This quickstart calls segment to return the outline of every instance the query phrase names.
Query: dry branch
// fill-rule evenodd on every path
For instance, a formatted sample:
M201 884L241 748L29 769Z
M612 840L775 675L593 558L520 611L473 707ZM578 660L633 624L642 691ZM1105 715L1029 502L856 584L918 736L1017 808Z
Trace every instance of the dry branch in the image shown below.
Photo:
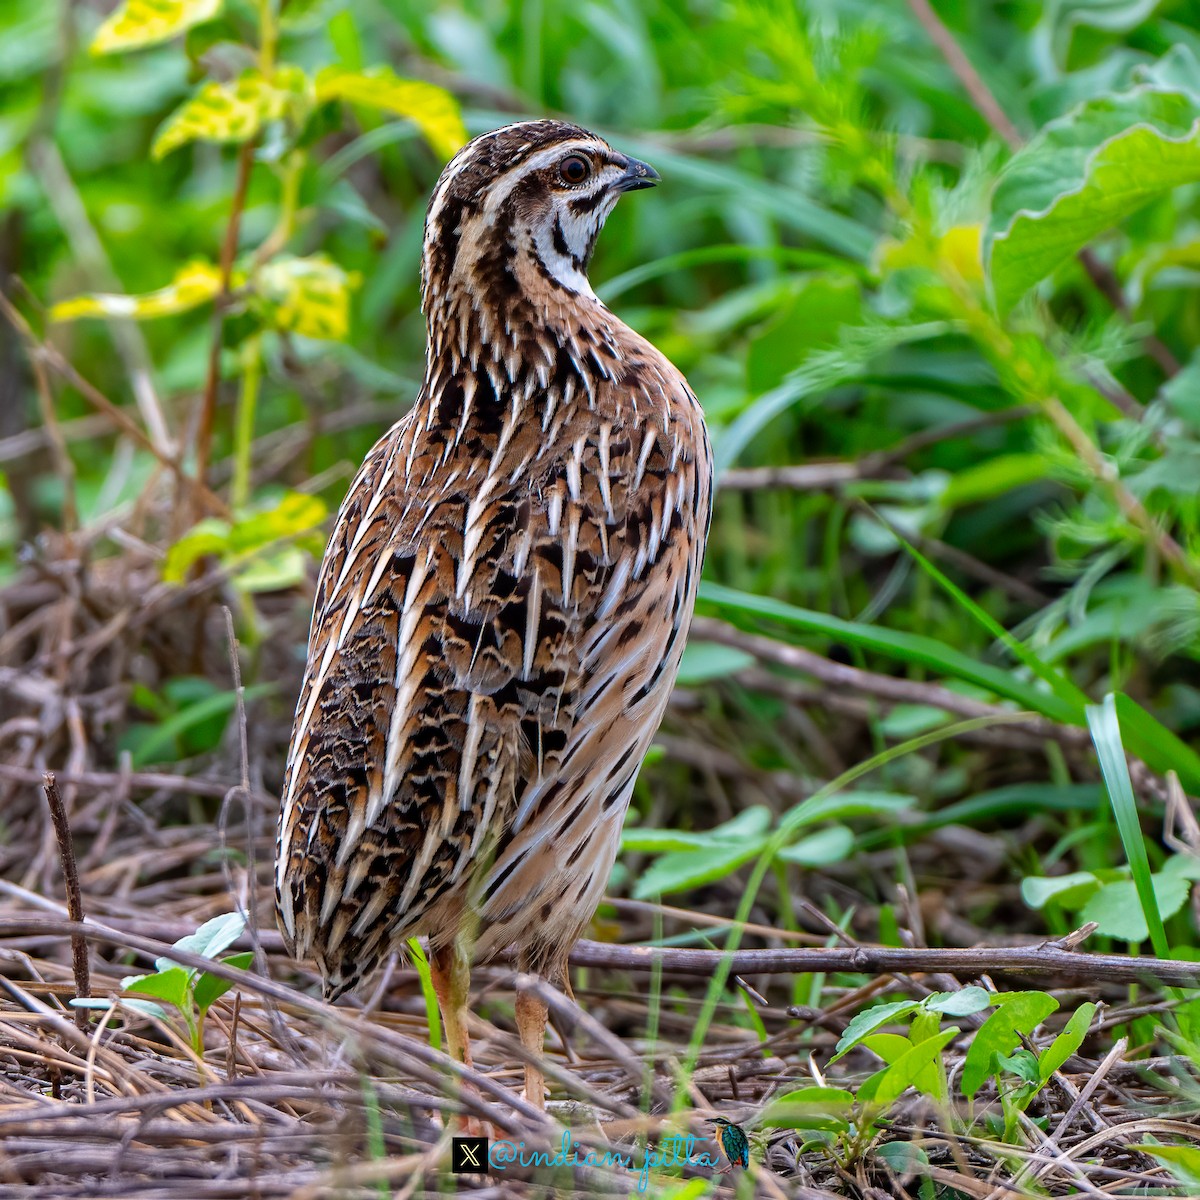
M46 772L43 778L43 787L50 813L58 846L64 880L69 918L76 923L82 923L84 919L81 889L69 822L54 773ZM78 933L71 933L72 961L77 996L84 999L90 996L89 962L86 939ZM80 1007L75 1012L76 1023L81 1030L86 1030L88 1023L87 1013Z
M1049 941L1035 946L968 948L902 948L867 946L841 948L747 949L727 955L719 951L679 948L618 945L581 940L571 953L571 965L650 972L657 966L679 974L710 976L727 957L733 974L789 974L823 972L884 973L940 973L972 977L999 972L1056 980L1085 980L1089 983L1132 983L1151 979L1170 986L1200 987L1200 964L1184 961L1079 952L1068 948L1063 941Z

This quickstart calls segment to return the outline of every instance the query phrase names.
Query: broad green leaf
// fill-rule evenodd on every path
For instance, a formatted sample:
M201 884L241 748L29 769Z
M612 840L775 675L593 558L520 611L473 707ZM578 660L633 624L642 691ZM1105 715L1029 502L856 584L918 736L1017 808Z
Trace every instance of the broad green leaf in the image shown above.
M242 143L254 138L265 124L291 113L299 124L311 103L310 83L298 67L285 66L276 69L269 78L256 70L247 71L233 84L209 82L170 116L160 129L152 146L152 158L160 159L173 150L194 140L228 143Z
M996 1054L995 1062L998 1070L1014 1075L1027 1084L1036 1084L1040 1083L1038 1068L1038 1062L1035 1055L1023 1047L1019 1047L1010 1055Z
M879 1078L869 1099L880 1106L890 1105L910 1086L925 1095L937 1095L942 1075L938 1062L942 1049L960 1033L959 1027L952 1026L907 1048L893 1060ZM890 1035L878 1035L866 1041L873 1050L876 1037L883 1039Z
M972 1015L990 1007L994 1001L993 994L978 986L968 986L953 992L935 993L925 998L920 1006L929 1011L952 1017Z
M961 1088L967 1098L972 1099L995 1069L995 1060L998 1055L1008 1056L1019 1043L1021 1035L1031 1033L1036 1026L1059 1007L1058 1001L1046 993L1037 991L995 994L996 1009L976 1032L966 1055L961 1076Z
M1146 940L1150 933L1140 892L1132 879L1103 885L1090 897L1080 912L1080 919L1085 922L1095 921L1101 934L1135 944ZM1186 904L1191 888L1190 881L1178 875L1157 873L1150 876L1156 910L1160 919L1170 918Z
M747 862L757 857L767 845L767 837L761 836L752 839L698 850L666 854L655 862L644 872L634 889L634 898L641 899L687 890L724 878Z
M814 1086L803 1088L776 1096L767 1105L758 1120L760 1126L780 1128L843 1130L848 1129L848 1119L854 1104L854 1095L849 1091L839 1088Z
M1051 900L1070 910L1080 907L1103 883L1094 872L1082 871L1054 877L1026 877L1021 884L1021 897L1030 908L1040 910Z
M162 42L178 36L193 26L218 16L224 0L126 0L100 26L90 45L90 53L98 55L128 50Z
M876 1146L873 1152L874 1156L885 1163L889 1169L901 1177L919 1174L924 1168L929 1166L929 1157L924 1149L909 1142L901 1141L893 1141Z
M314 555L319 555L324 543L317 530L329 512L321 498L295 492L287 492L271 507L245 515L233 523L219 518L205 518L195 525L169 548L162 570L164 582L182 584L194 565L202 558L215 557L227 568L245 564L245 570L235 570L235 577L251 591L258 584L267 585L280 582L279 562L261 572L255 569L256 556L286 540L293 540Z
M998 309L1006 312L1021 296L1094 238L1158 196L1182 184L1200 180L1200 101L1186 92L1140 87L1122 95L1101 97L1085 103L1049 125L1010 161L994 191L989 229L989 269Z
M1190 1194L1200 1193L1200 1148L1189 1146L1172 1146L1148 1144L1135 1144L1129 1147L1157 1159L1167 1165L1172 1174L1181 1185L1189 1189Z
M177 966L172 966L157 972L145 975L128 977L122 980L122 987L126 990L152 996L172 1004L183 1011L189 1003L189 995L192 973L190 969Z
M272 260L260 268L254 278L255 289L265 304L267 318L274 327L312 338L327 340L345 340L349 330L349 307L350 291L359 284L359 275L347 272L324 256L302 257L283 256Z
M676 683L682 686L690 686L716 679L725 678L756 664L756 657L743 650L715 642L697 641L688 643L682 657Z
M96 293L78 296L55 304L48 310L52 321L64 321L87 317L124 317L138 319L149 319L186 312L212 300L221 289L221 271L215 264L199 260L188 263L177 272L171 284L151 292L135 295Z
M916 1010L919 1006L919 1002L912 1000L905 1000L876 1005L857 1014L846 1027L835 1048L835 1053L829 1064L835 1062L866 1037L887 1024L900 1020Z
M214 958L235 942L246 929L246 918L243 913L235 911L216 916L203 923L195 932L180 939L172 944L176 949L210 958Z
M1085 1002L1072 1015L1064 1028L1042 1053L1039 1059L1039 1075L1041 1082L1045 1082L1064 1065L1068 1058L1078 1050L1087 1034L1098 1006L1091 1002Z
M213 1003L235 986L234 981L223 978L206 971L201 973L195 983L193 994L194 1003L201 1014L206 1013ZM224 965L247 969L253 961L253 951L245 951L228 957L222 960Z
M466 143L467 135L458 103L446 89L424 81L400 79L389 67L377 67L362 71L351 71L338 67L329 67L319 73L316 80L316 92L318 103L336 99L383 110L414 122L433 149L445 160L451 157Z
M843 861L854 851L854 834L846 825L835 824L794 842L778 851L777 857L784 861L808 867L817 867Z

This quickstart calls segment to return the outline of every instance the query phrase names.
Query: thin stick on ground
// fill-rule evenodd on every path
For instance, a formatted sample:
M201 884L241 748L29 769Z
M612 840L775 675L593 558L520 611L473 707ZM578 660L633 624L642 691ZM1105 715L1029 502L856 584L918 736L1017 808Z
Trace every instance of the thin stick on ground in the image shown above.
M83 923L84 918L82 895L69 823L54 773L46 772L42 783L58 844L65 886L68 911L71 921ZM72 961L77 997L90 998L90 976L87 939L77 933L71 933ZM86 1030L88 1023L87 1012L81 1008L75 1008L76 1023L81 1030Z

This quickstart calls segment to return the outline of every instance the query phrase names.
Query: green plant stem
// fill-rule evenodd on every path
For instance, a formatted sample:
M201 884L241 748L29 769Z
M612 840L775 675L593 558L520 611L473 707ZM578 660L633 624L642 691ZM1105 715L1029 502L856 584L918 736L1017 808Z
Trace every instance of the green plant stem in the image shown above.
M244 511L249 501L252 452L256 410L261 379L262 359L261 335L254 335L244 344L242 356L243 366L242 385L238 403L235 433L233 474L231 496L231 504L235 513Z

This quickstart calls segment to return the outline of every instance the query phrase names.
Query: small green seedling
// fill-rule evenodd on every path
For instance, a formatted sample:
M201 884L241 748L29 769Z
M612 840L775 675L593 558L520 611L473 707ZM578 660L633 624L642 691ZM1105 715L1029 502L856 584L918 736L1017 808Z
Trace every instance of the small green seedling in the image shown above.
M910 1087L949 1111L949 1088L944 1051L963 1032L958 1024L941 1028L942 1019L972 1016L990 1008L994 1010L972 1035L958 1084L969 1101L990 1078L995 1080L1004 1116L1004 1138L1010 1142L1018 1137L1020 1115L1082 1043L1098 1008L1093 1002L1081 1005L1054 1040L1039 1053L1021 1044L1058 1006L1056 999L1041 991L991 993L977 986L956 991L876 1005L857 1014L845 1028L830 1064L860 1045L882 1059L885 1065L861 1083L855 1094L840 1088L810 1087L780 1095L771 1101L761 1117L762 1125L795 1129L803 1134L802 1149L822 1149L846 1167L871 1147L898 1175L914 1169L913 1157L889 1144L874 1144L882 1127L876 1121ZM908 1025L907 1033L885 1032L885 1026Z
M203 1054L203 1027L205 1018L213 1003L235 985L230 981L195 967L185 967L166 956L156 959L154 973L126 977L122 981L123 992L136 993L135 997L121 996L121 1003L135 1011L169 1021L168 1013L157 1001L166 1001L182 1015L192 1049L199 1055ZM207 921L191 934L173 944L175 949L215 959L241 935L247 923L242 913L227 913ZM107 998L75 998L70 1001L75 1008L108 1009L112 1003ZM253 960L253 952L239 952L220 960L225 965L246 969ZM151 996L154 1000L141 999L137 996Z

